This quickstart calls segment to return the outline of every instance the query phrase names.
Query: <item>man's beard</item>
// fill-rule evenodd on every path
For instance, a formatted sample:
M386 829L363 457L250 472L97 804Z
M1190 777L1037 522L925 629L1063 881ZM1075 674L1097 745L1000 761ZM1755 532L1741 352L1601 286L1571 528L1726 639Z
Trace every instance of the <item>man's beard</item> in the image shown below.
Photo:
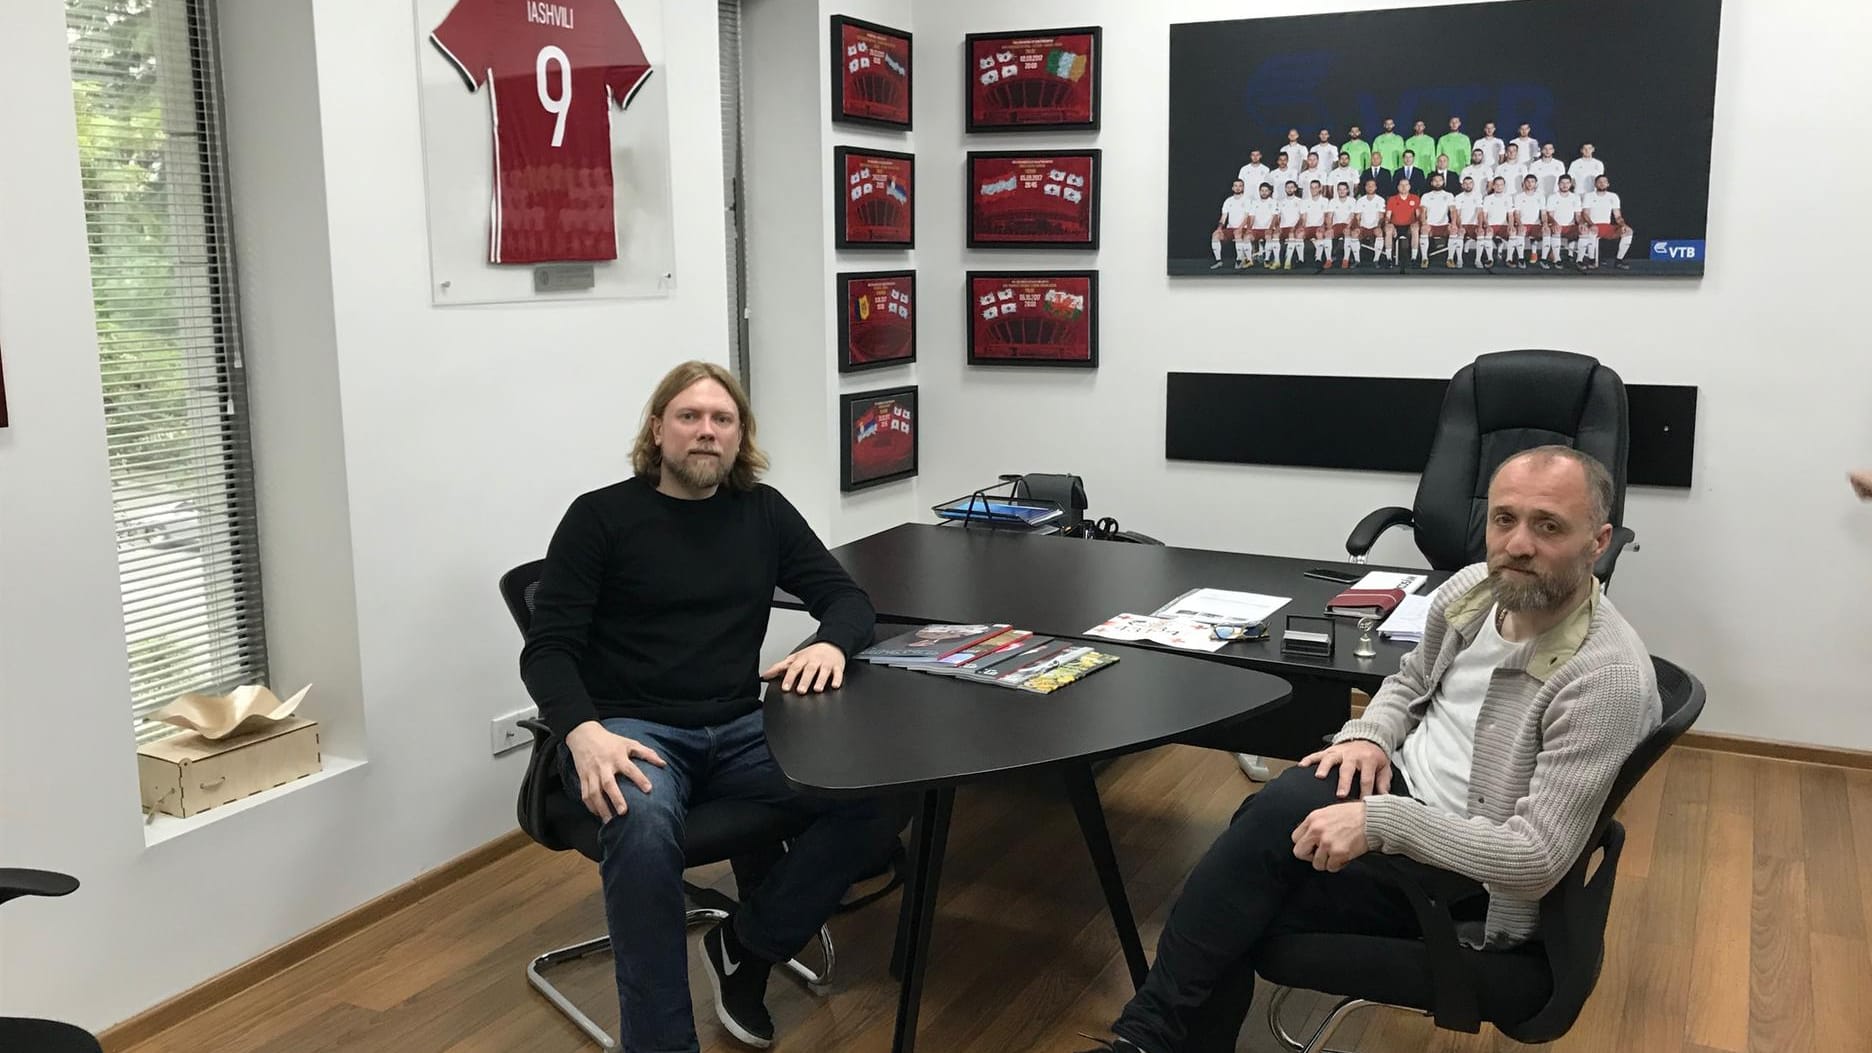
M732 464L725 455L716 450L717 456L711 456L698 452L693 452L677 459L665 459L663 467L679 482L690 489L702 490L718 486L728 474Z
M1591 572L1591 561L1583 559L1552 574L1543 574L1529 565L1506 557L1489 560L1489 579L1496 601L1502 609L1512 613L1525 612L1552 611L1574 596ZM1508 567L1527 572L1522 574L1507 574Z

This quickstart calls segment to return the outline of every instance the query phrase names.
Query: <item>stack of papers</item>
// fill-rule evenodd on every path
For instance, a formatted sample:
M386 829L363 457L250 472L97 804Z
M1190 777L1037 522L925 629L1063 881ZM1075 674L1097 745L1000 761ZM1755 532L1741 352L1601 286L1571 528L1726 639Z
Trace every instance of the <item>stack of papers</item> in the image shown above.
M1432 596L1409 594L1380 626L1378 631L1381 638L1398 642L1418 643L1422 641L1427 615L1431 606Z
M855 656L863 661L1047 694L1118 661L1118 656L1098 652L1094 648L1035 634L1004 624L928 625L881 642Z
M1373 571L1368 573L1355 584L1349 587L1349 590L1384 590L1395 589L1403 592L1408 596L1417 592L1427 581L1427 575L1423 573L1412 573Z

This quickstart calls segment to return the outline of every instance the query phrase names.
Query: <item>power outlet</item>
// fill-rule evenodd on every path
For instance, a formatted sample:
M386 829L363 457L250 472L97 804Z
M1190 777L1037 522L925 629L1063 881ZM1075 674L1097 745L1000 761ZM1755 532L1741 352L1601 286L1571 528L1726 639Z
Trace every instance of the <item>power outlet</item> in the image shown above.
M493 755L497 756L531 744L533 737L531 733L519 726L519 721L536 717L536 707L527 707L495 718L491 723L491 750Z

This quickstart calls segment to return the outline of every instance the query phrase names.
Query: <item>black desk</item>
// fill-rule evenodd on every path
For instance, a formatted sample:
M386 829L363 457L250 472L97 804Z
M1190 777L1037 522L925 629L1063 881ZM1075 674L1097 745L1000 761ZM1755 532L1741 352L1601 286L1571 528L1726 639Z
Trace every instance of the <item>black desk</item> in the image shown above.
M1147 614L1189 589L1205 587L1293 597L1272 619L1270 641L1232 644L1213 654L1184 651L1170 653L1273 673L1293 684L1292 703L1224 732L1185 736L1178 741L1254 754L1297 759L1317 748L1322 736L1337 730L1348 717L1350 687L1373 690L1411 648L1378 640L1375 659L1354 658L1359 631L1351 620L1337 619L1334 659L1308 659L1281 655L1277 639L1286 614L1319 615L1341 584L1303 577L1304 570L1335 563L1258 555L904 524L837 548L831 552L870 596L882 619L912 622L978 623L1006 622L1052 636L1076 636L1119 612ZM798 600L777 592L776 605L798 609ZM1449 575L1430 571L1431 588Z
M1209 730L1279 705L1290 692L1281 679L1226 664L1189 661L1180 655L1100 642L1100 650L1121 655L1121 661L1048 696L861 662L848 664L842 689L817 696L770 696L765 708L766 740L789 783L805 793L833 796L922 791L916 826L913 873L906 891L894 966L902 982L893 1050L912 1051L942 861L956 784L1000 773L1050 766L1060 771L1107 901L1134 984L1141 984L1147 968L1090 768L1096 758L1139 750ZM880 636L906 631L911 625L879 625Z

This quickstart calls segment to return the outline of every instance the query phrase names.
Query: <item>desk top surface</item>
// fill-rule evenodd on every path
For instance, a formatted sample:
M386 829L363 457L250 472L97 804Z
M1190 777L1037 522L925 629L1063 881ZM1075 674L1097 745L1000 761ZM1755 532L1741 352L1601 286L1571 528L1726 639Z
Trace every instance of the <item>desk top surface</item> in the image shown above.
M1148 614L1193 588L1212 588L1292 597L1272 618L1268 641L1233 643L1213 654L1185 651L1170 652L1282 674L1341 680L1353 686L1372 686L1394 671L1411 646L1376 639L1377 658L1354 658L1359 634L1354 620L1337 618L1333 659L1281 655L1278 637L1288 615L1322 616L1327 602L1346 586L1302 575L1309 568L1335 566L1360 571L1389 568L1229 552L903 524L831 550L835 557L870 596L882 621L1009 624L1054 636L1075 636L1119 613ZM777 592L776 603L797 608L798 600ZM1432 571L1428 590L1449 576Z
M908 791L1045 765L1135 751L1241 718L1288 699L1292 688L1280 678L1225 664L1191 661L1182 655L1099 641L1098 650L1120 656L1120 661L1047 695L863 662L850 662L842 689L812 696L770 694L765 707L766 734L772 753L789 782L804 792L833 796ZM879 624L879 636L894 635L914 626Z

